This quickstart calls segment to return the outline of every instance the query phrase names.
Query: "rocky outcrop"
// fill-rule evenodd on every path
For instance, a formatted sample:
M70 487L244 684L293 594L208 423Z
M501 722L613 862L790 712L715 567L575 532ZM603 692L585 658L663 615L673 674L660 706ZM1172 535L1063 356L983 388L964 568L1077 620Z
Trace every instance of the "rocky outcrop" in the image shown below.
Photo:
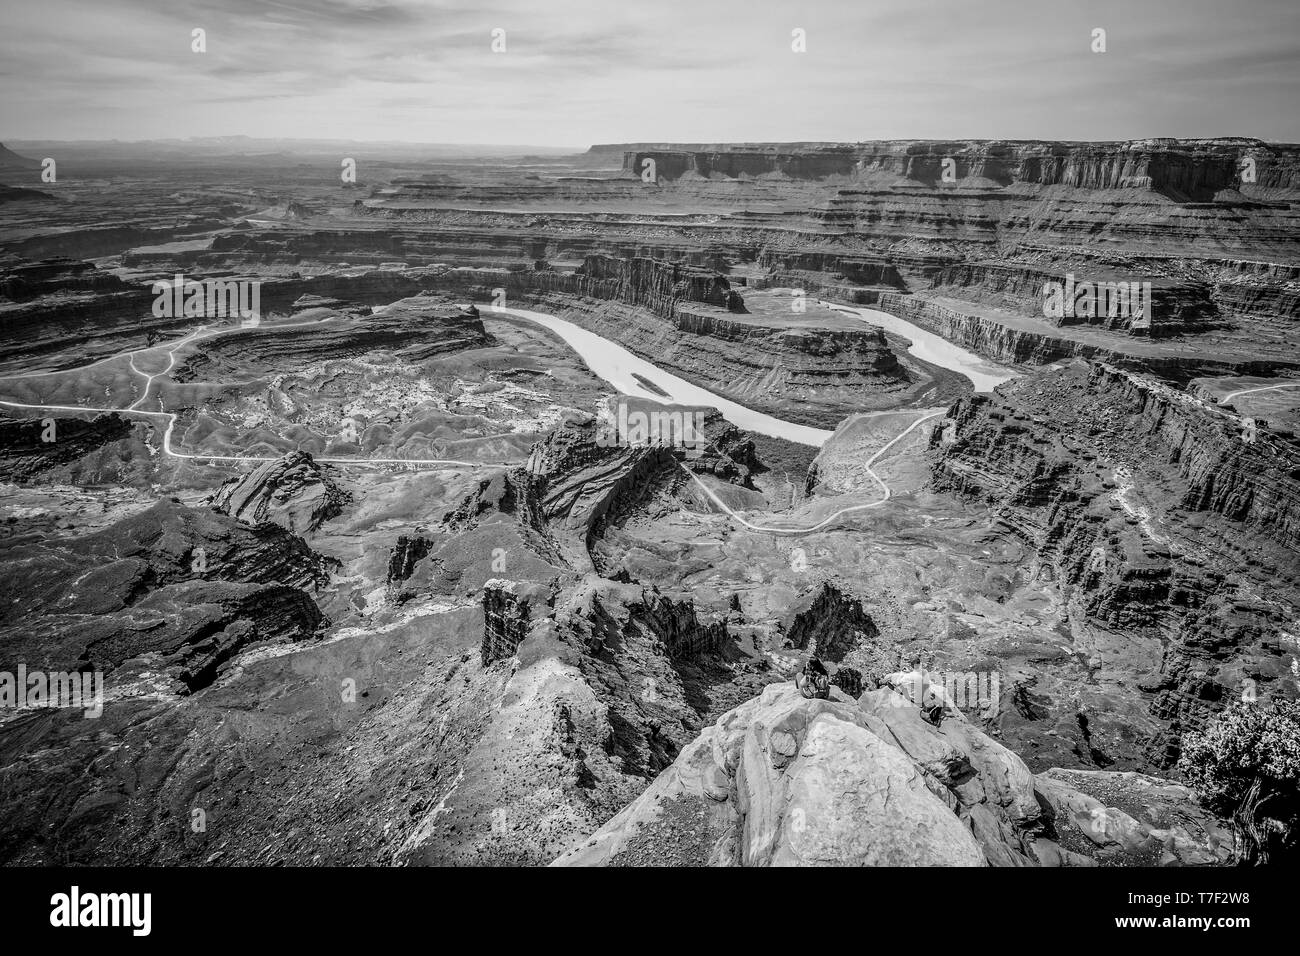
M1004 386L998 394L959 401L931 438L934 487L980 500L991 508L994 522L1033 548L1029 577L1056 581L1073 614L1091 626L1152 641L1163 649L1147 674L1104 691L1114 703L1097 713L1074 713L1078 703L1041 697L1033 707L1004 708L1001 721L1012 738L1020 715L1080 725L1090 742L1083 757L1097 767L1121 758L1134 768L1165 770L1177 759L1179 734L1200 726L1225 703L1244 694L1292 694L1285 646L1276 635L1300 614L1300 535L1296 535L1300 455L1291 439L1261 426L1248 433L1237 417L1190 394L1110 365L1078 363ZM1124 711L1135 706L1150 712L1159 730L1139 729Z
M255 641L296 641L313 636L324 619L310 592L327 579L323 562L297 537L272 523L249 528L218 512L189 509L169 499L142 512L87 535L67 537L15 534L0 555L5 585L0 634L5 666L21 663L50 670L98 669L110 675L131 660L145 658L190 691L211 683L219 666Z
M590 548L606 526L647 499L677 486L685 477L677 465L674 450L661 446L632 446L598 443L596 424L580 424L558 430L532 449L526 471L535 477L540 507L548 522L556 526L560 537L575 537L582 542L583 552L569 551L572 565L584 569L590 566Z
M541 502L536 475L526 469L514 469L509 471L498 472L479 481L477 489L472 492L454 509L444 514L441 523L449 532L462 532L472 528L487 514L502 514L514 516L523 525L539 531L544 530L546 518Z
M766 662L739 651L724 621L704 617L688 596L587 575L555 595L553 607L546 602L550 592L518 581L494 581L485 589L483 647L489 671L503 681L494 705L458 766L456 779L439 806L424 817L399 857L403 863L546 863L589 833L645 787L705 725L731 706L751 696L769 679Z
M322 523L340 514L350 495L338 487L306 451L295 451L277 460L266 462L245 475L225 481L213 497L212 504L219 511L250 525L272 523L298 535L307 535L317 530Z
M304 591L286 586L232 582L188 581L162 587L132 604L127 614L99 616L95 621L72 627L68 638L84 645L77 664L86 668L125 672L128 681L137 669L158 670L179 682L178 692L193 692L212 684L223 665L246 647L257 642L293 642L316 636L325 621L313 598Z
M840 666L831 678L831 683L838 687L848 696L855 699L861 696L866 687L863 674L855 668Z
M1043 494L1044 485L1057 479L1062 469L1079 471L1101 456L1133 467L1168 466L1182 482L1176 504L1191 512L1210 512L1242 524L1249 533L1270 538L1291 551L1300 551L1300 487L1290 471L1298 453L1288 436L1271 434L1266 426L1248 437L1240 419L1188 393L1181 392L1145 376L1101 363L1081 364L1016 385L997 396L973 396L958 403L949 412L960 447L946 446L942 427L932 434L931 447L949 449L940 465L942 483L962 492L983 483L971 454L975 449L959 438L963 432L978 445L986 465L1018 460L1014 467L1023 482L1039 484L1025 493ZM1064 413L1070 438L1087 439L1087 446L1076 449L1069 440L1038 441L1050 414L1055 432ZM977 436L976 429L985 422L990 427ZM1143 444L1135 448L1130 442L1139 435Z
M1134 772L1109 772L1055 768L1035 776L1035 791L1060 845L1102 866L1127 865L1150 866L1182 865L1197 866L1223 866L1235 860L1235 843L1230 824L1201 808L1193 791L1180 783Z
M702 432L708 442L704 448L693 450L699 453L686 456L683 464L694 472L711 475L715 478L748 487L752 486L752 476L767 469L759 458L753 436L730 423L717 410L709 409L705 414Z
M857 286L874 286L904 288L906 283L896 266L883 255L847 255L831 252L805 252L776 248L763 248L755 263L773 274L798 274L806 276L816 275Z
M951 341L998 361L1010 364L1044 364L1064 358L1096 355L1096 347L1043 333L1013 328L988 317L979 315L977 309L972 306L969 311L956 309L935 302L924 296L884 292L876 297L872 306L904 318Z
M888 689L866 692L858 702L835 689L828 700L805 699L791 684L773 684L705 730L650 787L581 845L558 859L555 865L888 866L1033 866L1225 862L1222 825L1195 806L1188 791L1163 781L1141 778L1156 798L1138 811L1141 820L1071 787L1063 776L1034 777L1019 758L960 717L945 717L937 727L923 720L914 704ZM1118 790L1131 789L1129 775L1098 774L1088 789L1109 786L1112 800Z
M1295 467L1300 464L1300 451L1290 434L1276 434L1266 425L1249 434L1238 415L1224 413L1195 397L1134 373L1101 363L1092 367L1086 388L1120 406L1134 422L1135 431L1156 444L1165 460L1187 484L1179 505L1191 512L1209 511L1240 523L1251 533L1271 538L1293 552L1300 552L1300 480Z
M443 516L442 529L461 536L504 514L519 527L522 539L535 554L560 565L584 571L593 569L591 548L607 522L615 521L649 497L668 491L684 479L671 450L657 446L630 446L597 442L598 425L590 422L565 424L533 447L527 465L488 477L455 508Z
M674 501L689 478L684 466L742 484L750 476L749 462L757 467L751 440L715 415L706 420L705 436L718 437L707 454L691 459L678 447L622 444L601 439L601 426L591 420L569 422L532 447L526 466L493 473L481 480L456 506L445 513L434 534L399 537L389 558L388 583L400 597L430 585L438 593L481 587L488 579L519 574L525 567L540 580L595 570L618 576L617 561L600 546L608 528Z
M400 584L410 578L418 562L429 555L432 543L429 538L417 535L399 535L390 554L386 583L391 586Z
M539 618L547 613L554 596L549 589L523 582L504 580L491 580L484 585L482 599L484 630L480 653L483 666L490 666L498 661L511 658L533 624L535 612Z
M837 664L855 647L876 637L879 631L870 615L866 613L857 599L843 593L834 584L824 583L820 587L805 594L789 608L783 627L785 634L785 646L807 652Z
M867 712L837 690L830 700L807 700L788 684L779 684L723 716L684 751L646 791L593 835L584 845L556 861L558 865L929 865L982 866L987 862L983 849L945 802L928 788L924 772L889 738L883 739L870 729Z
M718 621L710 623L701 622L697 617L695 609L689 601L677 600L661 595L653 595L645 599L645 610L639 616L657 635L671 660L693 660L707 654L715 654L721 651L729 636L726 623Z
M48 478L50 474L75 465L90 455L132 435L132 423L113 412L90 419L52 416L20 420L0 420L0 473L6 481L25 483Z

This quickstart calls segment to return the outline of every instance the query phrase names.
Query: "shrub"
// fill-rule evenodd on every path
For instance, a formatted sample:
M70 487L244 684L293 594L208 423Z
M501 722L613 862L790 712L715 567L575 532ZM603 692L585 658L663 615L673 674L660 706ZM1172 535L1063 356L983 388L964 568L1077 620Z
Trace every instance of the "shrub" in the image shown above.
M1295 857L1300 830L1300 702L1279 701L1269 705L1238 702L1228 708L1205 731L1185 736L1178 769L1210 808L1232 816L1240 860L1250 863L1279 862L1282 857Z

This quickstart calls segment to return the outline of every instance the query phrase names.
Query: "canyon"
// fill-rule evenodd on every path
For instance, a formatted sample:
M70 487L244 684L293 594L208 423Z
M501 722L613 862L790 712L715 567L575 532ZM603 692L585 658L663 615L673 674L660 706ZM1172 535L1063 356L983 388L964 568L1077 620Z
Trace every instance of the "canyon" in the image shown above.
M1295 701L1300 680L1300 145L1227 138L1103 143L1014 141L598 145L572 156L370 160L345 184L336 160L194 155L147 161L127 144L83 157L52 186L22 162L0 168L6 217L0 231L0 667L104 674L102 717L52 708L0 712L0 862L23 864L740 865L1223 866L1237 858L1232 827L1178 778L1182 742L1236 701ZM259 282L258 319L154 314L152 284L175 277ZM1066 281L1150 283L1149 314L1048 314L1044 287ZM704 449L605 439L621 411L700 413ZM829 696L808 698L795 681L813 655L831 671ZM946 700L970 675L980 700Z

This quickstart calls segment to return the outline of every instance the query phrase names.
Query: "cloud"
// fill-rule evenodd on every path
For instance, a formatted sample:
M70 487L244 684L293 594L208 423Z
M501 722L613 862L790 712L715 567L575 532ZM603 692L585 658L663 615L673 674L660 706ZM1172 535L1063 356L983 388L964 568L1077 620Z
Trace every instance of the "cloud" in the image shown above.
M1300 120L1286 102L1296 94L1300 6L1288 0L1257 0L1246 9L1199 0L1089 0L1082 2L855 0L652 0L598 4L588 0L490 0L486 5L458 0L173 0L44 0L9 10L0 50L7 74L0 129L8 138L145 138L159 136L247 135L566 144L643 139L722 141L966 136L1091 139L1239 133L1286 140L1300 140ZM1107 29L1108 52L1091 52L1091 30ZM191 52L191 29L206 30L207 53ZM807 53L791 51L791 29L807 31ZM506 30L507 53L491 52L491 30Z

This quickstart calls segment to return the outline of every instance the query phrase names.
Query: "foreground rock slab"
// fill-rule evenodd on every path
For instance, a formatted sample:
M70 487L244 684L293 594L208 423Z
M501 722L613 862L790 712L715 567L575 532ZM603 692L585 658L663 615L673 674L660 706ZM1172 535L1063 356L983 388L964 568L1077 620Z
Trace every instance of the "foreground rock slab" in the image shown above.
M1223 826L1193 804L1190 791L1176 784L1132 774L1093 773L1083 782L1066 773L1034 777L1020 759L958 714L942 718L938 727L922 718L918 706L889 688L867 691L857 702L833 688L830 700L805 700L792 683L772 684L708 728L641 795L578 847L552 865L877 866L1026 866L1225 863L1230 855ZM1095 793L1118 795L1140 819L1076 788L1075 783ZM1152 799L1128 800L1138 790Z

